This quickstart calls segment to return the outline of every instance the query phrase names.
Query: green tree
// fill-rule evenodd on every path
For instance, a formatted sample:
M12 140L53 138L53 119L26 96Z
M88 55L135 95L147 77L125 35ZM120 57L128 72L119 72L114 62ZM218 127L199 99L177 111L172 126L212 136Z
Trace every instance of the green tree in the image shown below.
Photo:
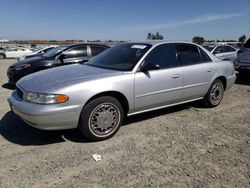
M152 33L148 33L147 38L148 40L152 40L153 38L153 34Z
M199 36L194 36L193 38L193 42L198 44L201 45L205 42L205 39L203 37Z
M158 32L154 33L156 34L148 33L147 38L149 40L162 40L165 38Z
M244 43L246 39L246 36L243 34L244 35L240 36L238 41L242 43Z

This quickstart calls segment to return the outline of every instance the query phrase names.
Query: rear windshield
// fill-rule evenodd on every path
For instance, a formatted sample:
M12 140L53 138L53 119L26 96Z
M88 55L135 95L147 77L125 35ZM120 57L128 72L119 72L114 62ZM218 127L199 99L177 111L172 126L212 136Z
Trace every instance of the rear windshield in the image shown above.
M250 37L243 46L243 47L248 48L250 48Z

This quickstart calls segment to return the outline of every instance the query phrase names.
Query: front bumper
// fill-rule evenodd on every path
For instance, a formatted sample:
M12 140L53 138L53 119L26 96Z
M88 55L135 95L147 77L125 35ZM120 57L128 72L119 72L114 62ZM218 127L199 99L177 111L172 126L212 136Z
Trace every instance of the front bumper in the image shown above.
M18 71L13 67L9 67L7 71L8 81L10 83L15 84L18 80L24 76L26 75L20 71Z
M42 105L30 103L25 101L18 97L15 91L14 91L11 96L8 100L10 107L15 114L17 115L24 121L28 124L36 128L44 130L57 130L77 128L80 114L80 105L69 106L53 105Z

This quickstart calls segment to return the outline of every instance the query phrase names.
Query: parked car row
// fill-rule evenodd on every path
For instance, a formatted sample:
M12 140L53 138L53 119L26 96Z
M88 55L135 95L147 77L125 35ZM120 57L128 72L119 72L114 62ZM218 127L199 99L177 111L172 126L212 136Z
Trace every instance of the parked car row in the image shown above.
M18 57L17 60L18 61L25 60L23 59L30 58L36 56L41 55L47 52L56 46L49 46L41 49L38 49L33 52L30 53L23 56Z
M40 49L33 49L22 47L10 47L6 48L0 47L0 59L9 58L16 58L18 62L19 61L25 59L25 58L34 56L39 54L40 55L48 51L54 47L56 46L50 46Z
M21 78L16 84L16 89L8 100L11 110L28 124L39 129L52 130L79 128L84 137L93 141L103 140L112 137L120 128L124 117L149 111L198 100L201 100L206 107L214 107L220 104L223 98L224 91L230 88L234 83L236 78L233 63L219 59L202 47L193 43L181 42L149 42L126 43L109 48L105 46L86 44L59 46L40 56L31 57L11 66L8 71L9 79L14 82ZM61 67L35 72L39 70L55 66ZM66 66L59 65L78 63Z
M38 53L28 56L24 57L26 58L14 64L9 67L7 73L9 79L9 83L14 83L14 84L21 78L29 74L46 69L75 63L83 63L87 61L92 57L100 53L110 47L105 45L89 44L75 44L73 45L64 45L56 47L53 48L44 53Z
M24 48L10 48L9 50L5 51L6 57L7 58L18 58L22 56L24 56L28 54L33 53L33 50L32 49Z

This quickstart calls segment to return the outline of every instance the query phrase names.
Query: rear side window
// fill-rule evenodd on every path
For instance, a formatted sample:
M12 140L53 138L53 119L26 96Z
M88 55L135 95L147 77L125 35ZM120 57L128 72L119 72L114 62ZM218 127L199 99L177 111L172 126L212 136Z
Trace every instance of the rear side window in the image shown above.
M198 48L196 46L183 44L184 45L177 45L178 55L178 57L183 66L188 65L197 64L202 62L200 54Z
M201 61L204 62L211 62L212 61L210 57L209 57L205 51L200 48L199 47L201 57Z
M162 45L155 48L149 55L146 59L145 63L156 64L160 66L160 69L168 68L173 67L179 66L176 58L176 50L174 45L166 44L168 45Z
M82 57L86 57L87 55L87 47L85 46L76 46L78 47L74 47L67 50L62 53L67 57L65 58L71 58Z
M107 49L107 47L99 46L91 46L91 55L94 56L95 56L102 52L106 49Z
M248 48L250 48L250 37L243 46L243 47Z

